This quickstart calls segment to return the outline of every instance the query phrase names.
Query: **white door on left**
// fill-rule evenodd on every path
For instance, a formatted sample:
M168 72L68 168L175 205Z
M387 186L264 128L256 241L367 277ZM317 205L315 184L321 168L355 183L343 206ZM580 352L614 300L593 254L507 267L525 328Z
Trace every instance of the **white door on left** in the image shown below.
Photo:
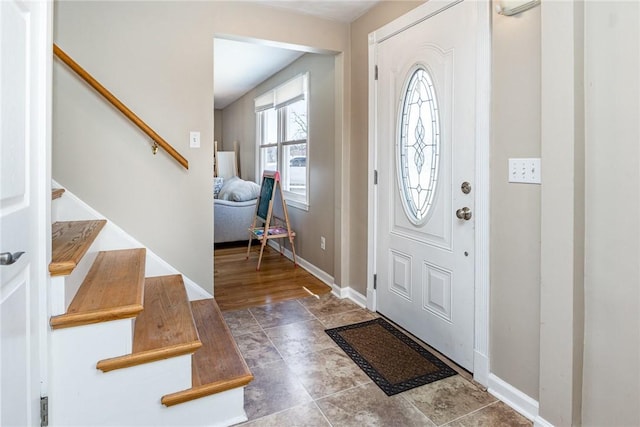
M47 264L50 252L50 205L46 198L50 196L49 117L51 46L50 1L37 1L1 0L0 8L0 255L0 426L40 426L40 398L44 381L47 304Z

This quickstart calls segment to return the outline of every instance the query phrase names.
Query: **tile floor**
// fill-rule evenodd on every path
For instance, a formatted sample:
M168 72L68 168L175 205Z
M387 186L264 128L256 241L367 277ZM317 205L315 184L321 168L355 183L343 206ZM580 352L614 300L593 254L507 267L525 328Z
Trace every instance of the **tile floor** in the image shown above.
M485 426L532 426L531 422L459 374L388 398L325 333L324 329L372 319L377 316L348 300L341 300L330 294L318 298L312 297L223 313L245 359L255 378L245 389L245 407L249 421L243 425L248 427L331 426L445 426L458 427Z

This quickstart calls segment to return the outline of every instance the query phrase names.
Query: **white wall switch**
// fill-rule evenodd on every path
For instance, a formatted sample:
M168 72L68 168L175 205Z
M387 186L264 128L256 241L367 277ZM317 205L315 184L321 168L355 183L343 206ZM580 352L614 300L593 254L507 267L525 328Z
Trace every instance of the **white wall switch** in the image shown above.
M509 166L508 170L509 172L508 181L514 183L518 183L541 184L541 158L511 158L509 161Z
M190 134L190 148L200 148L200 132L195 131L191 131Z

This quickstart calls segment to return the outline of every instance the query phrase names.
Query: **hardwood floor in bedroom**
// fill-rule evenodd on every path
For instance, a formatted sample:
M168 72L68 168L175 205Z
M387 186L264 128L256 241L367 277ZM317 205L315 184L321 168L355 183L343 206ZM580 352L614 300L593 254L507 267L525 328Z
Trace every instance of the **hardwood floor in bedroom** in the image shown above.
M294 268L294 264L288 258L281 256L279 252L267 246L264 252L260 270L256 271L257 262L259 251L259 245L253 245L249 259L246 259L247 245L221 247L214 250L214 273L215 299L222 311L236 310L288 300L329 293L331 288L299 266Z

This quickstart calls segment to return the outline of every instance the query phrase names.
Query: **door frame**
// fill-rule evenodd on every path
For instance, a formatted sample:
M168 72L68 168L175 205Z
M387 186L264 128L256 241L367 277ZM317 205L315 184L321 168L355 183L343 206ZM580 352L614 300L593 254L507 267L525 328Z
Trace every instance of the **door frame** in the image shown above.
M489 177L490 125L491 53L491 1L476 1L477 15L476 56L476 115L475 132L476 136L474 189L475 194L474 265L474 319L473 370L474 380L483 385L488 387L489 365L489 292L490 288L489 263L490 236L489 205L490 186ZM465 0L431 0L375 31L369 34L368 77L369 84L368 133L368 227L367 254L367 308L372 311L377 310L377 295L374 286L374 275L377 270L376 261L377 239L377 188L374 183L374 176L377 162L376 109L378 97L375 80L376 50L377 44L445 9L460 3Z
M39 123L41 130L39 137L38 159L40 166L38 181L38 196L41 207L38 216L39 234L42 245L39 249L38 257L40 312L40 316L38 320L40 324L40 396L44 397L49 395L49 373L52 368L51 364L50 329L49 323L50 311L50 294L51 278L48 268L52 255L52 235L51 231L52 217L52 178L53 84L53 52L54 4L53 0L45 0L41 6L40 26L42 31L38 43L45 67L39 73L42 94L45 98L40 100L39 111Z

